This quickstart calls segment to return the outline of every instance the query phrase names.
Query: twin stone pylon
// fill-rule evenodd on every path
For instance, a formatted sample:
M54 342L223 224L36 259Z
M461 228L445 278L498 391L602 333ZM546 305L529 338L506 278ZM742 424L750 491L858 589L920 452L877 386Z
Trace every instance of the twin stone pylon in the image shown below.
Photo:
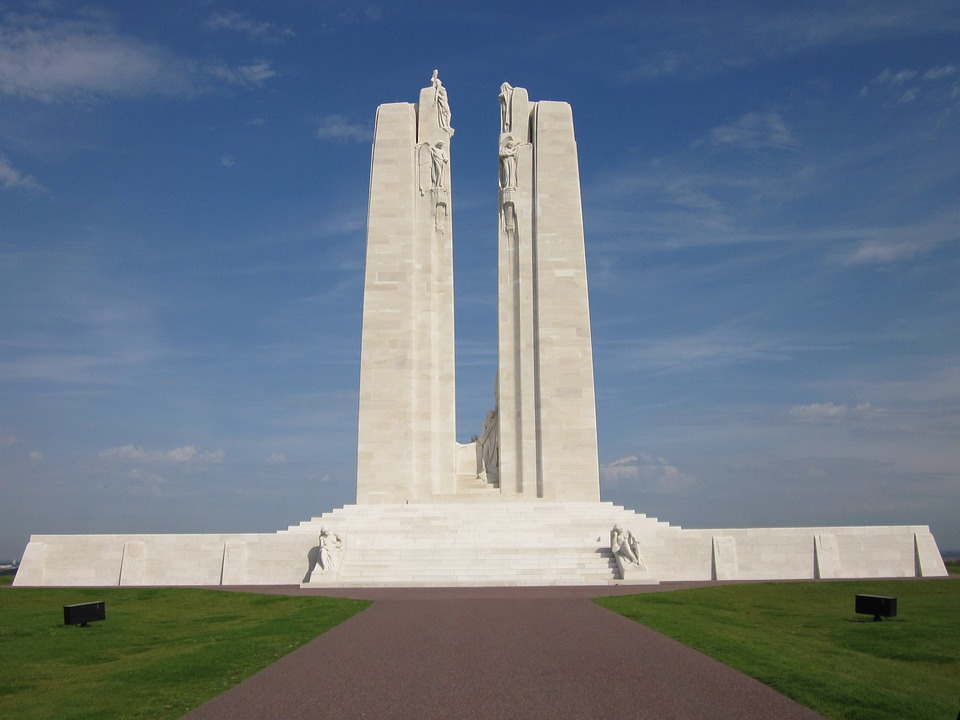
M496 406L479 434L482 447L458 448L455 435L455 370L450 158L452 131L447 93L435 71L430 86L421 90L418 104L394 103L378 107L372 154L362 335L357 478L357 504L498 500L600 501L593 363L577 155L570 105L558 102L530 102L525 89L501 85L498 308L498 373L495 392ZM484 492L461 493L457 473L477 474Z

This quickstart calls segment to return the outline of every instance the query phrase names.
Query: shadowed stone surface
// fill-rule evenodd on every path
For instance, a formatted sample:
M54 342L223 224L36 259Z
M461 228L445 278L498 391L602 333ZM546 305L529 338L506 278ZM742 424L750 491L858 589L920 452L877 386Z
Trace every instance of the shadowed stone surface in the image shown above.
M821 717L754 680L680 644L589 602L592 595L638 593L638 588L497 588L329 591L322 594L375 599L375 605L187 715L188 720L284 718L567 718L624 717L696 720L700 718L766 718L806 720Z

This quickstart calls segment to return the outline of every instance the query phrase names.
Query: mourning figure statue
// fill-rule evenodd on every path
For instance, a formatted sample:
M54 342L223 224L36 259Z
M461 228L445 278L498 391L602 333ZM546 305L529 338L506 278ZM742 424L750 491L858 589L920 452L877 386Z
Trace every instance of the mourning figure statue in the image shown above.
M614 555L624 561L633 565L643 566L639 545L638 541L631 531L623 529L621 525L617 523L611 531L610 548Z

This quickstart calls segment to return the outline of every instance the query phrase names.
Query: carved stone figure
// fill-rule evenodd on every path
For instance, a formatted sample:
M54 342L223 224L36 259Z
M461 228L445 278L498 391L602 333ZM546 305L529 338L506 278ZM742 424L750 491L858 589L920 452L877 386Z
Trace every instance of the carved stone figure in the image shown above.
M500 162L500 185L501 189L517 189L517 177L518 159L520 146L515 141L513 137L509 134L501 135L499 152Z
M479 453L482 464L482 472L486 472L487 481L495 481L499 476L498 418L496 410L492 410L487 413L479 440Z
M611 531L610 547L615 556L628 563L642 567L643 563L640 552L639 543L631 531L623 529L621 525L617 524Z
M485 468L484 470L482 451L482 446L477 435L471 435L471 442L474 446L476 457L476 479L486 481Z
M433 189L440 189L446 187L445 181L446 169L449 162L449 156L444 148L444 141L438 141L435 145L430 148L431 160L431 181Z
M330 573L334 575L339 573L340 565L342 560L344 540L342 535L332 532L329 528L324 526L320 531L320 543L316 568L322 576Z
M442 236L444 235L447 223L449 213L447 203L440 199L436 204L434 210L434 218L435 228L438 234Z
M503 82L500 88L501 128L501 133L509 133L512 129L512 105L514 88L507 82Z
M452 137L455 132L450 123L451 117L451 113L446 89L443 86L438 76L438 70L434 69L431 79L431 85L434 89L434 105L437 111L437 116L438 126L445 131Z
M501 215L505 231L511 247L516 247L517 243L516 239L517 231L517 221L514 202L503 202L501 209Z

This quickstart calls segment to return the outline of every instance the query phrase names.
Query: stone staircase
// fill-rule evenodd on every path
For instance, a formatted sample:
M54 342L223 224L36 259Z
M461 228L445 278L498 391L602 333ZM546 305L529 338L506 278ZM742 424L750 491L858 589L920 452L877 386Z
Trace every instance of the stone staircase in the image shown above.
M631 529L643 542L678 530L668 524L609 503L504 502L501 495L479 487L477 491L497 496L498 502L464 502L394 505L350 505L293 526L281 533L307 533L318 537L322 525L345 537L343 559L338 577L316 574L306 586L369 586L596 585L622 582L608 544L611 527L618 522ZM654 582L646 578L637 582Z

